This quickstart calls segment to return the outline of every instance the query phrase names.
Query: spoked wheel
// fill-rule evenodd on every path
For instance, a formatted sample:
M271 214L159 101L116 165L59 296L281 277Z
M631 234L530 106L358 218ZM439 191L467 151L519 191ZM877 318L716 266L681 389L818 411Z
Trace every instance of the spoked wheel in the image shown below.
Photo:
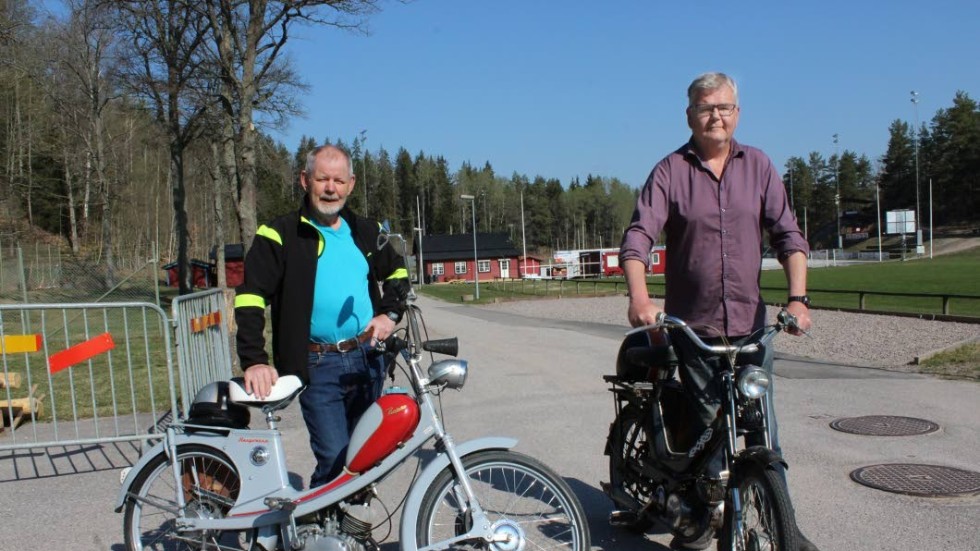
M718 546L718 551L795 551L799 547L795 520L785 484L781 476L775 471L756 464L745 464L740 466L733 478L732 483L741 498L741 511L742 527L741 534L736 534L737 527L733 517L733 508L730 497L725 504L725 521L720 536Z
M546 466L534 459L514 452L494 450L476 453L463 458L464 469L480 505L488 516L495 537L493 542L476 541L460 542L449 549L485 549L493 551L526 551L544 549L583 551L590 549L589 533L582 507L566 482ZM472 518L464 505L464 494L453 469L447 468L437 476L423 498L417 523L417 544L422 547L466 533L472 525Z
M187 515L202 518L223 518L236 502L240 488L240 479L230 461L220 452L204 446L188 445L177 447L177 459L181 466L181 490L177 489L173 471L164 454L159 455L142 470L131 489L132 494L126 502L124 528L126 548L132 551L151 550L240 550L247 549L244 532L224 532L208 530L181 533L176 530L177 505L175 492L182 491Z
M649 502L652 497L655 486L654 482L642 474L642 461L650 454L649 439L646 428L649 418L649 413L637 407L628 406L623 408L617 420L612 423L608 439L610 446L609 470L610 486L613 490L621 492L636 502L638 507ZM638 532L645 532L652 524L652 520L644 516L638 516L625 526Z

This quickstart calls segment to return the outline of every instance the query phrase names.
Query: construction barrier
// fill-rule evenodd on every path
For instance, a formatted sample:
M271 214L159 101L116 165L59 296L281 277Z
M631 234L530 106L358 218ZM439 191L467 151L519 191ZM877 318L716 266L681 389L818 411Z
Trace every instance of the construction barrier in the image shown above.
M125 303L37 304L0 305L0 409L3 419L0 435L0 450L144 440L152 437L159 420L177 409L177 388L171 353L170 325L164 311L152 303Z
M204 386L212 382L232 378L232 361L230 349L229 330L225 311L226 303L223 291L219 289L212 289L177 297L172 304L172 313L176 339L179 376L181 387L182 412L186 415L196 392Z

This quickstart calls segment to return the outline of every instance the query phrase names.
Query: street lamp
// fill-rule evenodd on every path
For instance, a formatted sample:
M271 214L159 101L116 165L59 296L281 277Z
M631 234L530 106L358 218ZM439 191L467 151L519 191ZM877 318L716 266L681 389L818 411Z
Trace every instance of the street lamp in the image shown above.
M471 202L472 211L473 239L474 265L475 295L475 299L479 301L479 270L478 265L477 244L475 220L475 210L476 208L474 195L462 194L460 198Z
M362 172L363 181L361 185L364 191L364 205L363 209L365 218L368 214L369 205L368 200L368 187L366 177L366 150L361 150ZM359 131L360 141L360 145L362 148L366 140L366 136L367 129Z
M917 247L922 245L921 221L920 214L919 179L918 146L918 128L919 126L917 106L919 101L917 91L910 91L911 96L910 100L914 106L915 120L915 127L913 131L913 140L915 155L915 184L916 206L916 223Z
M835 146L835 184L836 188L835 201L837 224L837 234L838 248L843 251L841 228L840 197L839 174L839 152L838 141L839 137L837 133L833 134L833 139Z

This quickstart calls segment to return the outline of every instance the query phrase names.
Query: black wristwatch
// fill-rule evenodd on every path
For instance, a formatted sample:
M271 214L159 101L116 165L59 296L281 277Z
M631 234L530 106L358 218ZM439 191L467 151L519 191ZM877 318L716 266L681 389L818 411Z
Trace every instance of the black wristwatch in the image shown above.
M400 320L401 316L398 312L394 311L388 311L386 314L388 318L392 320L393 322L397 324Z
M797 301L801 303L809 309L810 303L810 297L807 295L792 295L787 297L787 306L791 302Z

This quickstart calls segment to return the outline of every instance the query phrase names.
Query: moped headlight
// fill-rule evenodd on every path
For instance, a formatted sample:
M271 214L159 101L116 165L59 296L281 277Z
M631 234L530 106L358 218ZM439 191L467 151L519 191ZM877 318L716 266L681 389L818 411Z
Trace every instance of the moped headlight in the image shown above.
M753 400L761 398L766 392L770 384L770 376L768 372L757 366L752 366L744 369L740 375L737 382L740 392L746 397Z
M438 385L444 385L451 389L459 389L464 385L466 378L468 369L468 365L465 360L453 359L447 359L433 362L428 369L428 374L431 384Z

